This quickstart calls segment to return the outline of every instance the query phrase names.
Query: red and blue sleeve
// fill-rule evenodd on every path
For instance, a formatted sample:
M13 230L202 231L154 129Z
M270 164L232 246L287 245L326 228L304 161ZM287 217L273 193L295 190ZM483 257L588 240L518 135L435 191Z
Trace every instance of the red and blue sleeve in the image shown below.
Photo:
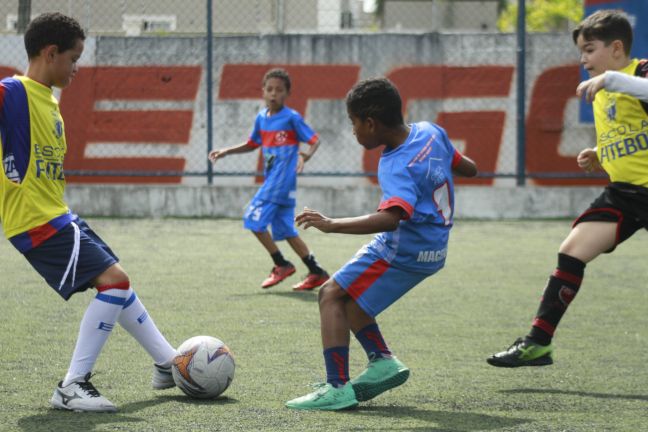
M454 149L454 153L452 159L451 166L453 169L460 163L463 158L463 156L458 150Z
M292 120L292 126L296 133L297 138L299 142L303 142L311 145L315 143L318 139L318 134L308 125L300 114L295 111Z
M407 169L401 169L384 176L380 180L380 184L383 191L383 196L378 207L378 212L393 207L400 207L403 212L402 219L407 220L412 216L418 195L418 189L414 181L411 177Z

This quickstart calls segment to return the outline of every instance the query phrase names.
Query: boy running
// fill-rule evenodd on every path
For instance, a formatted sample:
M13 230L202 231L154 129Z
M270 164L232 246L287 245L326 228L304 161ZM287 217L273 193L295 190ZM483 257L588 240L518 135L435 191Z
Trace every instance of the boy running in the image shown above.
M409 376L409 369L391 353L374 318L424 279L440 270L445 262L449 232L453 223L453 172L472 177L478 173L474 162L454 149L443 129L431 123L421 122L408 125L403 122L401 95L388 79L377 78L359 82L349 92L346 99L347 111L357 140L366 150L386 146L379 161L378 178L383 194L376 212L364 216L331 219L314 210L306 209L296 217L297 224L305 228L314 227L326 233L366 234L377 233L373 241L361 248L354 257L325 283L319 293L322 342L327 379L325 383L318 385L314 392L287 402L289 408L307 410L338 410L353 407L405 382ZM368 369L349 382L349 358L350 330L364 348L369 360Z
M529 334L524 338L519 338L505 351L494 354L487 359L488 364L499 367L540 366L553 364L553 347L551 342L559 322L579 290L587 263L603 253L609 253L640 229L648 227L648 78L648 61L629 58L633 35L631 26L626 16L620 11L600 10L587 17L573 32L573 39L581 53L580 61L591 77L577 86L577 94L593 104L597 147L583 150L577 157L578 166L587 171L602 168L609 176L610 182L603 192L573 224L572 230L559 248L557 267L550 276Z
M243 218L245 228L252 232L270 255L274 263L270 275L262 282L261 287L265 289L274 286L296 272L293 264L285 259L275 242L285 239L307 267L309 272L303 281L293 286L294 290L300 291L311 290L323 284L330 276L317 262L314 256L300 237L294 225L297 174L303 170L304 163L312 157L319 145L318 135L305 123L301 115L283 104L291 92L291 79L284 69L272 69L265 74L262 83L262 91L266 108L257 114L253 131L249 140L236 146L210 151L209 160L213 162L230 154L243 153L255 150L261 146L264 160L264 183L250 202ZM307 151L299 151L300 141L310 145ZM268 225L272 225L272 236L268 231Z
M0 158L3 162L3 171L0 175L0 217L6 237L56 292L66 301L75 293L94 287L98 292L89 305L81 322L77 342L67 374L54 391L51 401L53 408L78 411L115 412L115 405L99 393L90 381L92 369L103 346L117 321L146 349L154 360L153 388L162 389L174 386L170 366L177 353L162 335L131 287L128 276L111 250L84 221L70 211L64 201L65 180L63 162L67 148L64 126L57 101L53 95L52 87L64 88L69 85L78 69L77 63L84 49L85 34L76 20L58 13L47 13L35 18L28 26L24 38L29 64L25 75L0 80Z

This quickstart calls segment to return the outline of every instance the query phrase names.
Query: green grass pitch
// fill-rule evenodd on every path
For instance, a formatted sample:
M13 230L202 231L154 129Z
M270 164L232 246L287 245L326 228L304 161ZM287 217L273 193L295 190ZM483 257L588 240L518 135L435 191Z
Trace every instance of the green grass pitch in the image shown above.
M0 431L559 431L646 431L648 415L648 296L645 233L640 232L610 255L602 256L588 266L583 287L562 322L556 338L555 364L545 368L497 369L486 364L485 357L504 348L527 331L548 276L555 266L557 248L569 229L569 221L518 221L510 222L458 221L452 231L446 268L411 291L377 319L392 350L412 369L409 382L353 410L338 413L296 412L283 407L285 401L310 391L308 385L324 378L316 293L293 293L290 288L306 271L285 242L279 243L286 256L298 266L298 274L268 291L258 287L271 268L270 259L239 221L175 219L161 220L117 219L90 219L89 224L114 248L151 316L175 347L193 335L208 334L223 339L236 354L237 368L234 382L223 396L213 401L190 400L177 389L156 392L150 388L152 363L145 352L117 326L97 362L93 384L120 408L117 414L82 414L51 410L48 402L54 387L66 371L82 315L93 294L78 294L65 304L42 280L4 238L0 242ZM371 236L329 235L309 230L302 235L323 266L333 273ZM350 368L352 376L362 371L367 359L358 343L352 339Z

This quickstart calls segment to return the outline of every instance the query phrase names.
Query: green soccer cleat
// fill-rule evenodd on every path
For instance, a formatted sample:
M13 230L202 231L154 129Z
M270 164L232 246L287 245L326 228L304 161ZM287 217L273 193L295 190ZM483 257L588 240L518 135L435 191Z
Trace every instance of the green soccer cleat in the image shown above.
M347 382L343 387L335 387L328 383L321 383L314 385L315 391L304 396L286 402L286 406L289 408L303 410L323 410L330 411L341 410L356 407L358 404L351 382Z
M386 358L382 357L370 359L367 369L351 381L354 390L358 401L367 401L390 389L394 388L406 382L410 373L409 369L400 361L395 357Z
M552 344L545 346L535 343L525 338L519 338L505 351L497 353L487 358L487 362L491 365L498 367L542 366L553 364L552 354L553 348Z

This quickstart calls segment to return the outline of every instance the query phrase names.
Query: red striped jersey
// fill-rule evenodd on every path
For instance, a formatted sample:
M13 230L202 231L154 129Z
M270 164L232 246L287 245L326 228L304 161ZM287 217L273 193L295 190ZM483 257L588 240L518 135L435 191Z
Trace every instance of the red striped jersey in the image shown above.
M264 162L264 182L254 198L261 199L277 203L281 205L295 205L297 169L297 165L300 141L313 145L318 140L318 136L305 122L302 116L297 111L285 106L278 112L270 116L267 107L257 114L253 131L248 141L249 145L262 147Z

